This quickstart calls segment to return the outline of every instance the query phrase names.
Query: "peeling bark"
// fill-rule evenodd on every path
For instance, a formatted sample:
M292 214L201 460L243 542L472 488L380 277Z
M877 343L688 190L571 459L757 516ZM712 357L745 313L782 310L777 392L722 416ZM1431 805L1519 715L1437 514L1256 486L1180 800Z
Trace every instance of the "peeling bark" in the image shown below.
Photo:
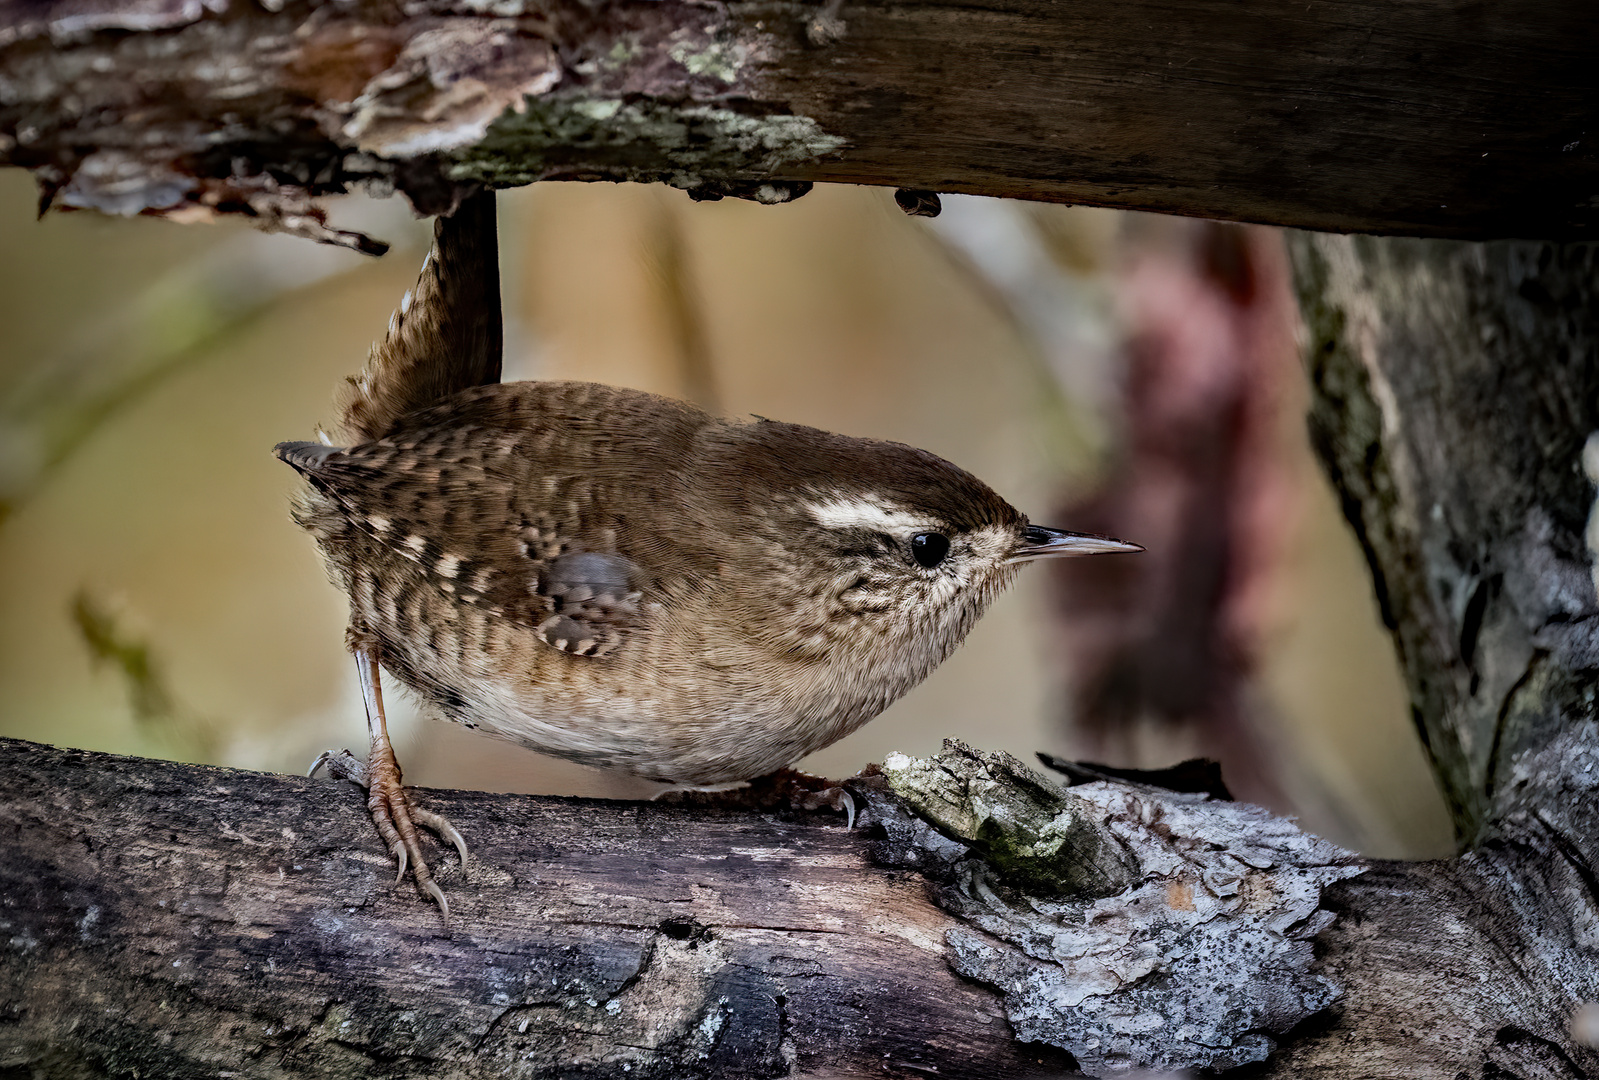
M999 989L1018 1038L1068 1049L1088 1076L1105 1076L1135 1068L1221 1070L1267 1059L1280 1037L1338 1001L1343 991L1332 978L1312 972L1312 939L1335 918L1320 905L1325 886L1363 872L1358 858L1257 807L1142 786L1088 782L1061 793L1005 754L984 755L948 742L944 752L924 762L893 755L882 770L896 803L871 805L889 837L876 856L890 865L913 862L930 878L934 901L964 923L944 935L950 963L956 972ZM929 844L920 817L957 844Z
M1574 1040L1566 1026L1578 1001L1599 998L1598 925L1591 873L1564 845L1590 843L1599 794L1599 740L1582 728L1525 766L1577 777L1563 792L1577 819L1525 820L1482 849L1449 863L1364 865L1256 809L1134 785L1089 784L1058 796L1081 808L1141 864L1132 888L1101 900L1032 897L988 872L969 847L916 818L879 777L856 787L875 817L853 831L833 817L457 792L422 792L426 806L449 815L473 844L469 881L449 854L435 871L452 896L453 926L393 879L356 791L339 784L0 742L0 831L0 1068L34 1076L485 1077L1063 1076L1075 1062L1096 1076L1134 1065L1223 1065L1273 1055L1254 1076L1584 1077L1599 1069L1599 1052ZM957 750L1005 790L1017 780L999 759Z
M313 198L357 187L404 191L423 214L448 210L469 187L554 179L663 180L707 199L732 194L779 203L824 180L1075 202L1329 229L1463 237L1595 235L1599 178L1599 12L1581 0L1433 1L1405 4L1138 1L1063 5L1043 0L1001 0L983 5L674 0L0 0L0 162L30 168L56 205L192 219L218 214L248 214L267 226L376 251L380 244L328 229Z

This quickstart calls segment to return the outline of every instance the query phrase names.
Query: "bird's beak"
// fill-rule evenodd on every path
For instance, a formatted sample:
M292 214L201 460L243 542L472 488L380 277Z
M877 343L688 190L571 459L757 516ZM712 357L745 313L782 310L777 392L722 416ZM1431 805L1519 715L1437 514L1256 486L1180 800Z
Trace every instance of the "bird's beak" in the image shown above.
M1090 534L1070 532L1030 524L1023 532L1022 538L1007 560L1011 563L1021 563L1048 558L1122 552L1140 552L1145 550L1142 546L1113 538Z

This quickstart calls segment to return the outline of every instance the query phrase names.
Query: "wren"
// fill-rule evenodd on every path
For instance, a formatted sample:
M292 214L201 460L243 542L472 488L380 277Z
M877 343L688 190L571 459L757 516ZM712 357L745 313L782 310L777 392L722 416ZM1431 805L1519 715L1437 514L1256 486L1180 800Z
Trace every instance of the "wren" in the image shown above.
M1036 526L976 477L930 453L894 442L848 437L790 423L718 419L686 403L643 392L582 382L500 382L501 322L493 193L483 191L437 222L433 250L360 376L351 380L340 407L342 446L288 441L275 451L307 479L294 518L313 535L351 610L347 642L357 661L372 749L364 768L344 754L341 773L367 784L370 815L400 865L448 912L419 847L416 825L433 828L467 854L458 832L409 798L385 730L379 668L384 668L448 719L551 755L679 786L720 786L769 774L851 733L917 684L953 651L1023 563L1049 557L1142 550L1123 541Z

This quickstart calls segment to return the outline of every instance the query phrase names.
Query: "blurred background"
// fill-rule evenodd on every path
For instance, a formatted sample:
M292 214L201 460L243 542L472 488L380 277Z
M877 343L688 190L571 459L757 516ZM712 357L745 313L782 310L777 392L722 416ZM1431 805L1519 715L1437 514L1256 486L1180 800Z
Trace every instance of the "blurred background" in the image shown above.
M951 735L1032 761L1034 750L1126 766L1158 767L1197 755L1219 758L1234 794L1300 817L1305 827L1374 856L1429 857L1452 851L1451 830L1419 743L1361 554L1306 443L1296 318L1280 236L1267 228L950 196L937 220L907 218L887 190L823 186L793 204L692 203L680 191L631 185L545 184L500 194L508 378L584 378L689 398L722 413L759 415L923 446L978 474L1037 522L1138 540L1149 553L1028 568L950 661L881 717L801 766L842 777L894 750L925 756ZM342 642L344 603L286 510L296 477L269 450L330 420L335 383L358 368L416 273L431 231L399 200L348 199L331 207L335 223L394 243L381 260L233 225L193 226L74 213L35 221L36 190L23 172L0 173L0 736L133 754L299 773L322 748L365 745L359 693ZM390 724L410 784L636 798L652 788L550 759L423 716L401 698Z

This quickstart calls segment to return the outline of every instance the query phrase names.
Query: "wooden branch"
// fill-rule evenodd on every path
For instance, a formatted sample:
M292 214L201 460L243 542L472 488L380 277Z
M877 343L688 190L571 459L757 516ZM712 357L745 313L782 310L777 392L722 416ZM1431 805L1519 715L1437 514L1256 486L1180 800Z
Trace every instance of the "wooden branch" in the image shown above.
M858 1076L934 1064L971 1078L1054 1075L1062 1058L1015 1044L997 998L951 973L941 956L941 934L953 921L927 901L916 874L872 871L864 840L834 817L788 821L640 804L427 792L427 804L448 814L472 842L474 878L466 883L453 859L440 859L437 874L454 901L454 925L445 933L436 908L393 884L393 863L377 842L358 792L348 785L137 760L5 742L0 770L7 855L0 876L3 896L5 1032L0 1067L34 1067L51 1076L105 1073L169 1078L238 1075L368 1076L380 1066L398 1076L536 1076L588 1070L587 1076L776 1076L794 1065Z
M657 0L361 0L0 0L0 161L31 169L57 205L190 219L215 214L249 214L268 226L376 250L372 241L328 230L310 197L358 186L404 191L425 214L449 209L466 186L557 179L665 180L702 198L733 194L780 202L823 180L1107 205L1334 230L1467 237L1592 237L1599 222L1599 10L1584 0L1430 0L1401 4L1193 0L990 0L984 4Z
M1553 827L1517 825L1501 843L1447 864L1378 864L1321 894L1340 918L1319 934L1313 973L1308 938L1331 917L1295 880L1346 878L1360 868L1259 810L1136 786L1093 784L1052 796L995 757L954 749L930 764L904 761L861 791L877 817L851 832L837 818L567 799L425 791L425 804L450 815L474 845L470 882L450 856L437 867L456 909L447 933L435 908L394 884L356 791L347 785L134 759L0 741L0 930L0 1068L43 1077L390 1076L479 1077L1061 1076L1073 1061L1054 1041L1076 1039L1093 1074L1114 1073L1128 1047L1213 1056L1280 1048L1258 1075L1288 1077L1515 1075L1578 1077L1599 1067L1599 1054L1565 1031L1574 1002L1599 996L1591 939L1594 900ZM1029 899L907 809L885 789L943 773L973 800L997 799L984 844L1049 846L1040 830L1009 827L1065 805L1115 807L1104 827L1142 866L1131 889L1097 900ZM1593 821L1599 754L1594 740L1552 748L1544 764L1591 777L1569 804ZM1230 1051L1190 1027L1210 998L1259 1003L1234 1019ZM1294 986L1323 999L1295 1030ZM1202 871L1190 859L1233 859L1236 875ZM1232 922L1254 938L1217 931Z

